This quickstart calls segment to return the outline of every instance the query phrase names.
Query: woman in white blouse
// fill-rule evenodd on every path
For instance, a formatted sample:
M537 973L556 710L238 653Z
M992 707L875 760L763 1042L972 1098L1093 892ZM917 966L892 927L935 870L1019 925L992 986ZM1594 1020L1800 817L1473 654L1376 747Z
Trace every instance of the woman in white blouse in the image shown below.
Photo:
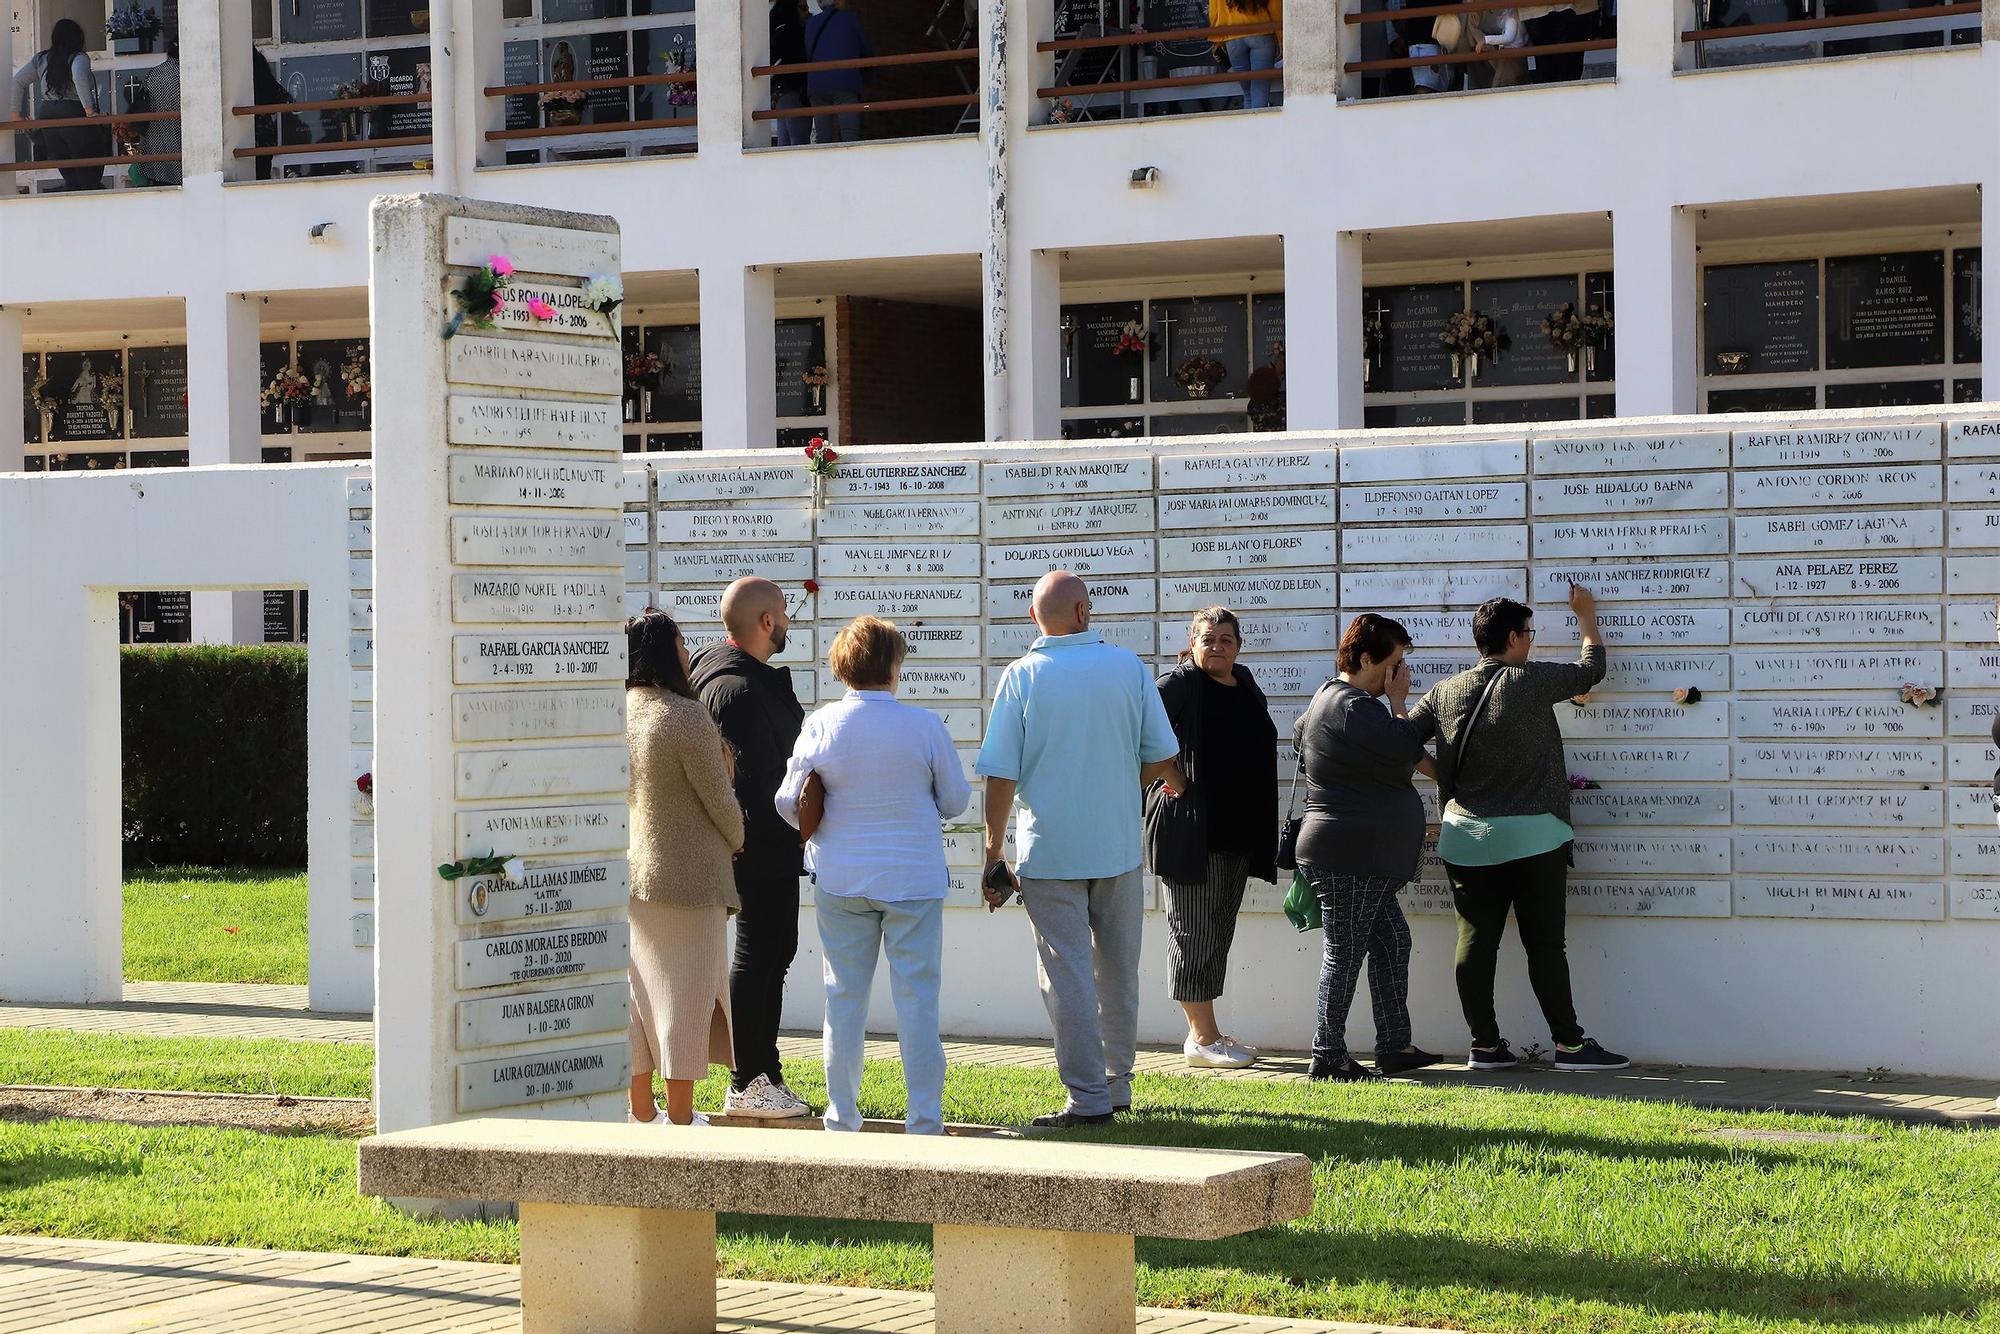
M824 1044L828 1130L858 1131L863 1123L858 1103L868 1002L878 953L887 953L907 1095L907 1132L941 1134L945 1060L938 1029L943 905L948 885L941 821L963 812L970 798L970 785L941 718L893 696L908 643L891 622L863 615L837 633L827 655L834 674L850 688L846 696L806 719L774 803L779 815L807 834L806 865L813 878L826 993Z

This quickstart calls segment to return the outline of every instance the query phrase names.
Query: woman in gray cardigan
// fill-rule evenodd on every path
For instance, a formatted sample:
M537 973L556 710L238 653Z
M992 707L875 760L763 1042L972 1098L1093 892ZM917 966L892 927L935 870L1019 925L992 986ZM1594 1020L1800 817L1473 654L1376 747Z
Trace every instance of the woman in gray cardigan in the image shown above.
M1359 1082L1432 1065L1441 1058L1413 1045L1407 999L1411 935L1396 897L1402 886L1416 878L1426 825L1422 803L1410 779L1414 770L1431 771L1422 740L1405 716L1411 676L1403 657L1412 640L1399 622L1370 613L1352 620L1338 647L1339 676L1322 687L1297 725L1296 736L1308 789L1296 858L1320 900L1325 941L1319 992L1319 1012L1309 1078ZM1376 1031L1376 1063L1373 1071L1351 1058L1344 1032L1364 960L1368 970Z

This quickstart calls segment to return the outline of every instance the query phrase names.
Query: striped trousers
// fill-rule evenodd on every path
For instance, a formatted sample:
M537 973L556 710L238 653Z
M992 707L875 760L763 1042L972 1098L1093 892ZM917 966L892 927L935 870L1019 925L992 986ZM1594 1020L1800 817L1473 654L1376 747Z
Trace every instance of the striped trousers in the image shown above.
M1229 953L1248 880L1249 858L1245 854L1211 852L1205 881L1179 882L1162 878L1168 923L1168 947L1172 998L1178 1002L1209 1002L1222 995Z
M1404 882L1396 879L1336 875L1326 869L1302 863L1300 868L1314 888L1321 904L1325 943L1319 990L1320 1011L1313 1043L1314 1066L1338 1066L1349 1060L1345 1026L1365 960L1370 985L1377 1056L1398 1052L1411 1042L1412 1027L1407 1003L1411 936L1397 897Z

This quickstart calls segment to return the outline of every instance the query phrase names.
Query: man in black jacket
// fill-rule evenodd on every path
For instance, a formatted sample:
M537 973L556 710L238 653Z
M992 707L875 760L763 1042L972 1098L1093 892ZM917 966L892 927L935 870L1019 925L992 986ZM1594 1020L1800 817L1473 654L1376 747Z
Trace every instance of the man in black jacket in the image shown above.
M745 815L745 847L735 864L736 885L742 906L737 918L731 972L731 998L735 1067L725 1109L730 1115L777 1119L810 1115L810 1107L784 1084L777 1043L785 978L797 951L803 853L797 830L777 815L773 802L805 717L788 669L769 663L784 647L789 624L784 593L767 579L747 578L734 582L724 593L720 609L728 639L705 648L693 659L691 682L735 753L735 791Z

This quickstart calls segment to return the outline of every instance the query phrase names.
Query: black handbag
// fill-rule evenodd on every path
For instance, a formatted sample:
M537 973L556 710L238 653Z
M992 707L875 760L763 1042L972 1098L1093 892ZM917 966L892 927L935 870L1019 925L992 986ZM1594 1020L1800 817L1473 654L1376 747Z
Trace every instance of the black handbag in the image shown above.
M1302 826L1302 816L1295 814L1298 782L1304 771L1304 762L1302 754L1287 800L1287 817L1281 827L1275 855L1275 864L1280 870L1292 871L1297 869L1296 849Z

